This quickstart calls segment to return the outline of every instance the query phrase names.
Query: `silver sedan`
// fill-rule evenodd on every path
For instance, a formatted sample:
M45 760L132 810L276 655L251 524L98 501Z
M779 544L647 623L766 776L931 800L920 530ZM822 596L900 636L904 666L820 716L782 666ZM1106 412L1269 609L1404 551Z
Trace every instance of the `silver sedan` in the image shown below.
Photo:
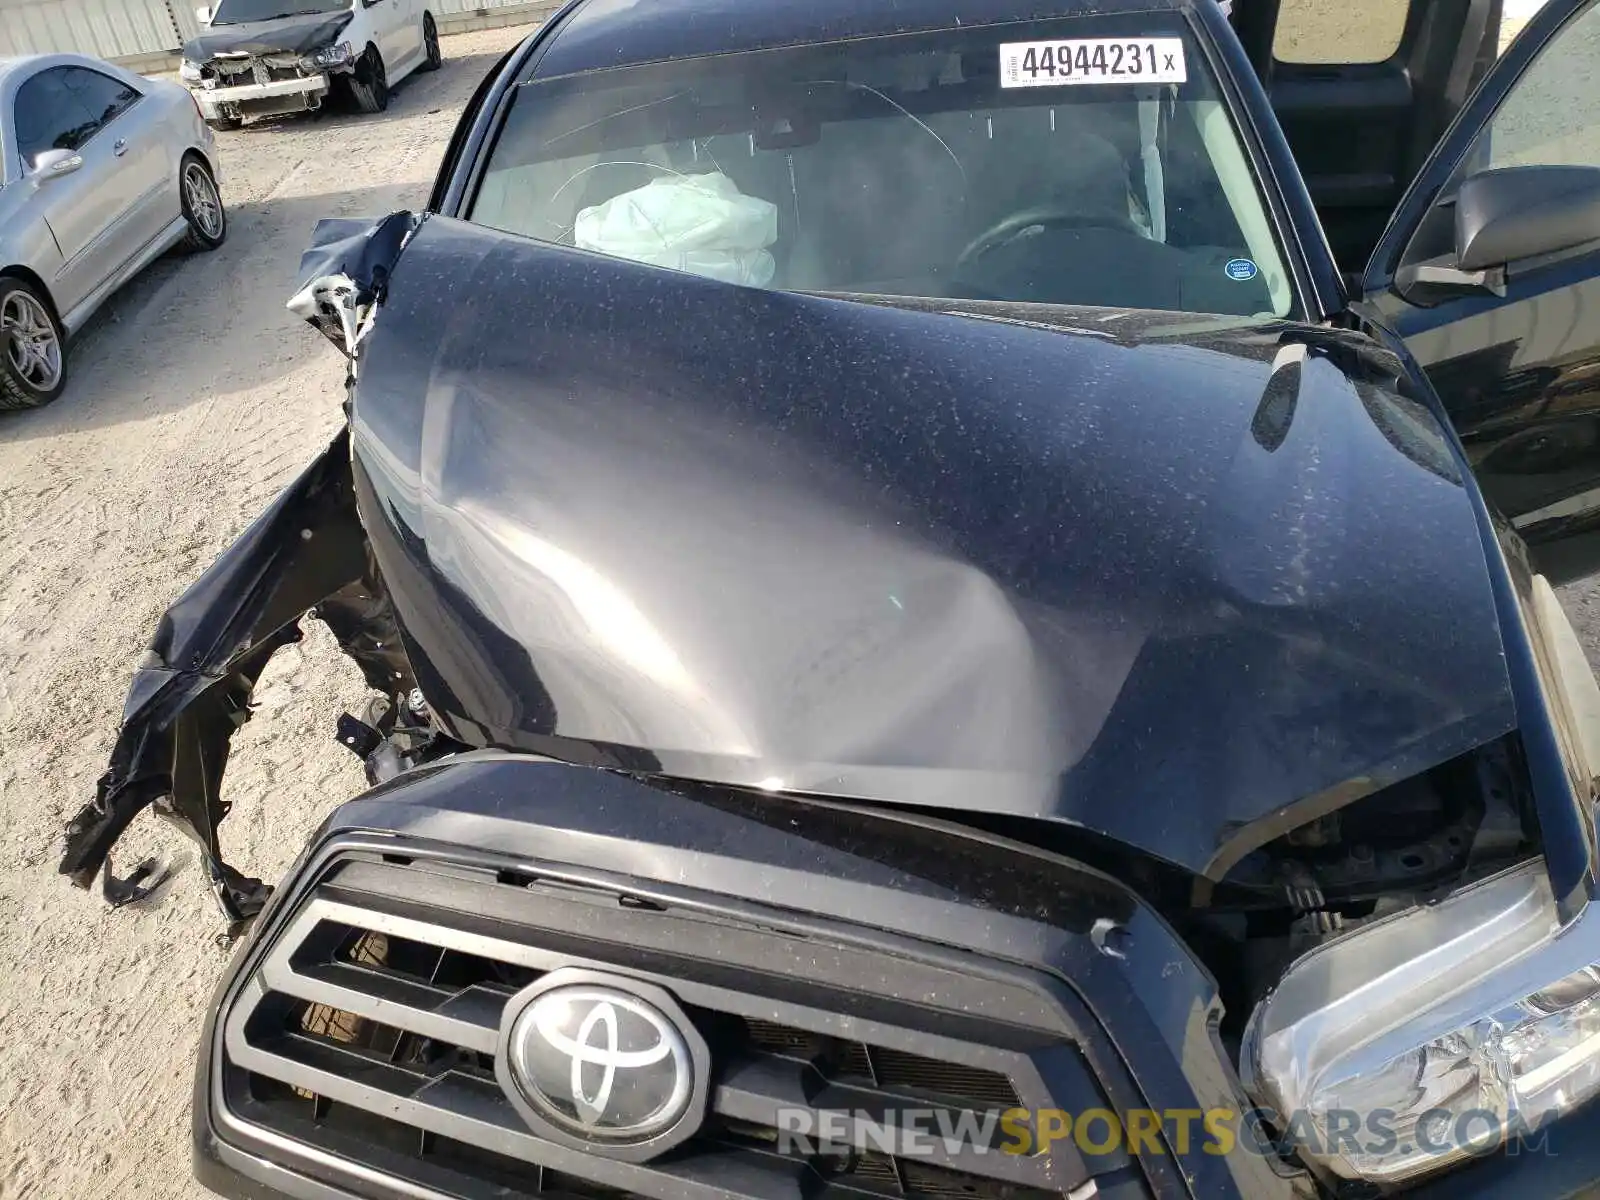
M32 408L57 398L66 384L65 342L120 285L179 242L199 252L217 248L226 236L226 217L219 190L213 137L187 91L177 84L147 79L104 61L71 53L0 59L0 409Z

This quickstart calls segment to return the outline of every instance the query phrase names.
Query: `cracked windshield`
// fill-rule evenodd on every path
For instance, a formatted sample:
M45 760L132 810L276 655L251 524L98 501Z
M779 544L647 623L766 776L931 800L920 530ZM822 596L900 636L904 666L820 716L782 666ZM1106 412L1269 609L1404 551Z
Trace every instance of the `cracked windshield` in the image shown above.
M787 50L725 55L523 85L490 162L472 216L494 228L747 285L793 290L1284 316L1292 306L1290 286L1246 155L1209 71L1180 24L1086 17L998 34L881 38Z

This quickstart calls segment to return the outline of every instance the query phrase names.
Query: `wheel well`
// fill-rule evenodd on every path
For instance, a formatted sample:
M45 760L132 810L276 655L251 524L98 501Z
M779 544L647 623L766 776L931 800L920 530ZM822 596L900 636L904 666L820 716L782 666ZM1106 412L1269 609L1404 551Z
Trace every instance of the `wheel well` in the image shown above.
M217 172L216 164L212 160L201 148L191 145L184 153L180 161L180 170L183 162L191 158L198 158L207 168L215 179Z
M0 267L0 276L11 276L26 282L38 292L48 306L58 326L62 324L61 315L48 286L38 274L23 265L17 264Z

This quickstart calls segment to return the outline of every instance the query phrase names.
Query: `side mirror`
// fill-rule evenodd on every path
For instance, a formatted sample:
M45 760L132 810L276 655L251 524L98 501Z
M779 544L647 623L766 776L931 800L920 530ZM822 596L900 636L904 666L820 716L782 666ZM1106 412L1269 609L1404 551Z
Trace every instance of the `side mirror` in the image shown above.
M1521 166L1486 170L1468 177L1458 190L1455 217L1457 266L1464 271L1479 270L1554 253L1600 240L1600 168L1584 166Z
M212 8L209 6L200 6L194 10L198 23L203 26L210 26L212 15Z
M1488 169L1468 175L1449 204L1454 210L1453 251L1402 267L1396 274L1396 287L1413 302L1427 304L1461 292L1489 292L1503 296L1508 265L1600 242L1600 167L1533 165Z
M83 157L74 151L65 149L47 149L36 155L32 164L34 177L41 182L71 174L82 168L84 164Z

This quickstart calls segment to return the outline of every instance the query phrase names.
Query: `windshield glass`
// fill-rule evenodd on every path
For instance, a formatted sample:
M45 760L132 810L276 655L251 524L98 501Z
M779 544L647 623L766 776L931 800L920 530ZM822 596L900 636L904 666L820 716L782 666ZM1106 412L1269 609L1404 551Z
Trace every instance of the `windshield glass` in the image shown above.
M351 7L352 0L219 0L214 8L211 22L212 26L244 24L291 16L329 15L345 11Z
M1289 316L1293 296L1255 180L1230 116L1184 23L1170 14L1116 15L715 56L524 83L490 159L470 217L494 228L747 284L794 290L1126 307L1254 316Z

